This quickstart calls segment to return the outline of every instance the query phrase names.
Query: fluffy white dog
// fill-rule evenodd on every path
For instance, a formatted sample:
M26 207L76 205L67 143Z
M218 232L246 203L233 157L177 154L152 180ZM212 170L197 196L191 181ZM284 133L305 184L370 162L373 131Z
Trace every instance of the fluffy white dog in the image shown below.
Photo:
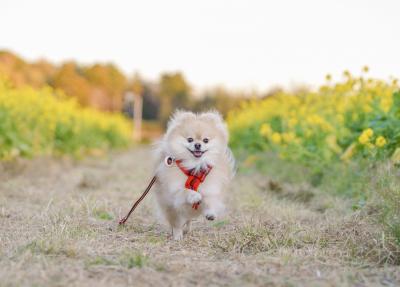
M155 194L162 215L170 225L172 229L172 237L176 240L182 239L184 227L190 232L191 220L202 214L209 220L213 220L222 213L224 209L223 198L224 192L227 188L233 175L234 160L228 145L228 133L227 128L219 112L209 112L197 114L184 111L177 111L169 121L166 133L158 145L156 151L157 158ZM169 158L168 164L165 161Z

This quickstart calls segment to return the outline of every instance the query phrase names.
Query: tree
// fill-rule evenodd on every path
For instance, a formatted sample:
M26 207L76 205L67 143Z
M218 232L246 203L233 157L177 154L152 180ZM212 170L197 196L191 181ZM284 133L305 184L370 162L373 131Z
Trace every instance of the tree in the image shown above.
M112 111L117 111L121 110L123 99L123 93L126 88L127 82L126 78L118 68L112 64L103 65L101 64L96 64L84 70L84 75L90 83L93 86L105 93L109 101L108 105L108 109Z
M235 94L227 90L223 87L216 87L205 92L200 99L196 100L193 106L193 110L198 111L203 111L207 110L214 109L218 110L222 115L226 116L229 111L239 106L239 103L244 100L244 95L239 94Z
M143 118L149 120L154 120L158 119L160 112L159 113L160 107L160 100L157 94L155 85L150 83L143 83Z
M55 75L52 84L54 87L63 90L67 96L76 97L79 103L85 106L89 105L89 95L91 91L91 87L89 83L81 74L78 70L78 66L73 62L67 62L62 65Z
M188 108L189 101L191 92L191 88L181 73L177 72L178 73L168 73L162 74L159 83L159 93L160 101L161 105L159 113L159 118L164 125L172 113L176 109L181 108Z

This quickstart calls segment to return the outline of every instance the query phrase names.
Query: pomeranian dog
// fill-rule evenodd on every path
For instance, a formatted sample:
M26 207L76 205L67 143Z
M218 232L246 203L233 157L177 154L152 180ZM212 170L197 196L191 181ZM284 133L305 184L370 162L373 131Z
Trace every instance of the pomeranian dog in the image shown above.
M228 130L220 114L214 111L197 114L185 111L177 111L171 118L167 126L167 130L161 141L157 144L156 155L157 163L155 172L157 179L155 187L157 200L161 214L172 229L172 238L176 240L182 240L184 230L189 232L191 227L191 220L203 214L207 220L213 220L223 212L224 208L223 197L233 176L234 159L228 145Z

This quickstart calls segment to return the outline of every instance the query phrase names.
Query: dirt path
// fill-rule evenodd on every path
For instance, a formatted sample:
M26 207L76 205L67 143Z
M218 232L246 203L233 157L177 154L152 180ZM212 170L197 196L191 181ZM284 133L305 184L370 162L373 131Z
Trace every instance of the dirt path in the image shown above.
M147 198L123 229L115 223L129 208L133 200L140 194L150 178L149 148L144 147L100 159L92 159L77 163L67 161L43 159L2 166L0 181L0 286L143 286L218 286L338 286L395 286L400 284L399 268L383 264L389 255L381 246L379 230L369 224L361 214L352 213L348 202L322 194L306 186L293 186L272 181L264 176L245 171L238 172L229 197L229 211L226 217L211 223L202 218L195 222L192 232L182 242L174 242L168 238L168 231L158 223L152 211L152 198Z

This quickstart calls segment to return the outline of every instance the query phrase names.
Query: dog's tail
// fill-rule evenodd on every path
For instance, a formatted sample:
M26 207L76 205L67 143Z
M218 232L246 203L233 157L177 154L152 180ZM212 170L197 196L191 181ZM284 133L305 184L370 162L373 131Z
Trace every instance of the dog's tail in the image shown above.
M234 175L235 176L237 169L236 162L232 152L230 148L228 147L227 146L225 153L226 159L230 168L230 179L233 179Z

